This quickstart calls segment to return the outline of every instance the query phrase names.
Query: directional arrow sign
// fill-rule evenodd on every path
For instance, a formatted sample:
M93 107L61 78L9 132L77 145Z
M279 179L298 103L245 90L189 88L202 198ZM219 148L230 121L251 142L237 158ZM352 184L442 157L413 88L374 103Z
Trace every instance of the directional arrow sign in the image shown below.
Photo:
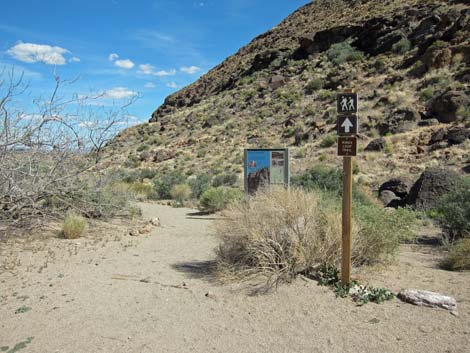
M337 125L338 135L356 135L358 132L358 119L356 115L348 115L346 116L339 116L337 121Z

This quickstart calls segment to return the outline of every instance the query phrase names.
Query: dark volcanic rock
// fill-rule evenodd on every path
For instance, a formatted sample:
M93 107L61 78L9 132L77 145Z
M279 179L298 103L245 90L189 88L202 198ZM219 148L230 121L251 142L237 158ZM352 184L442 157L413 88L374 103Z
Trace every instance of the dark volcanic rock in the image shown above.
M176 156L176 152L171 150L160 150L155 153L153 160L156 163L158 163L175 158Z
M272 89L270 90L275 90L283 86L287 83L288 79L285 77L280 75L276 75L272 77L271 78L269 81L269 87Z
M385 148L386 142L384 138L381 138L373 140L366 146L365 151L383 151Z
M444 141L446 139L447 135L447 130L446 128L442 128L436 131L432 134L429 142L428 145L432 145L438 142Z
M460 144L466 141L470 136L470 129L468 129L461 127L454 127L450 129L449 130L447 134L447 138L449 145L455 145Z
M429 109L430 113L442 123L451 123L459 120L458 114L459 110L463 109L464 110L468 108L470 101L466 94L464 92L456 91L447 91L433 98L429 104Z
M409 179L402 177L398 177L400 178L393 178L386 182L381 185L379 189L379 194L383 191L387 190L392 192L397 196L401 198L405 198L408 194L413 184L413 182Z
M378 128L380 134L384 135L388 133L396 134L405 132L411 129L415 121L417 121L420 117L418 112L410 108L401 108L390 113L390 114L383 123L378 124L377 128Z
M455 172L446 169L430 168L424 171L420 177L412 187L406 200L407 204L418 210L428 210L433 208L438 205L440 198L452 189L459 177Z

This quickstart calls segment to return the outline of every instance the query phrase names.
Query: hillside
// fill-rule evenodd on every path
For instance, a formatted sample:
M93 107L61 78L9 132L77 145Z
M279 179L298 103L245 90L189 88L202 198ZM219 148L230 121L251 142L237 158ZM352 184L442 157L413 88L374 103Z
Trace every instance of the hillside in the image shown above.
M164 104L153 113L149 122L123 131L108 145L106 162L109 167L128 168L150 168L162 173L175 169L189 175L205 173L242 173L243 148L290 146L292 153L292 172L296 173L319 162L334 166L341 164L335 148L336 93L346 88L354 89L360 95L360 138L355 179L376 189L379 184L392 176L411 176L415 179L428 166L447 166L460 172L470 170L469 142L470 132L464 125L469 114L470 52L470 1L407 0L395 1L351 0L319 0L303 6L274 28L258 37L192 84L166 98Z

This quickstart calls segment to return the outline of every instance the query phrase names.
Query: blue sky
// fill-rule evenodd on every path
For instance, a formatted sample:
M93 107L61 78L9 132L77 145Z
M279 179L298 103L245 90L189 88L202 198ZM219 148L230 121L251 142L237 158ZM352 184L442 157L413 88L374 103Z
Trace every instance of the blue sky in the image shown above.
M299 7L309 2L309 0L173 0L17 0L2 3L0 26L0 64L7 67L14 66L17 72L23 71L34 97L50 93L54 84L54 73L65 79L79 78L74 84L63 88L64 94L72 92L85 95L99 94L109 100L120 101L135 95L140 98L130 107L130 113L139 121L146 121L166 96L191 83L260 34L270 29Z

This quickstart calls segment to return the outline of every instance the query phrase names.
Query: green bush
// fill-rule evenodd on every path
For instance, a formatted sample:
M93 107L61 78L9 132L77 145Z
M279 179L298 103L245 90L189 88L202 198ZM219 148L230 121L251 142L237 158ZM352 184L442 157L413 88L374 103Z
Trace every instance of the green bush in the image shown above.
M392 46L392 51L398 54L404 54L410 50L412 45L410 41L406 38L402 38L401 40L396 43Z
M204 192L199 199L200 209L206 212L212 213L223 210L230 204L243 198L243 193L239 189L220 187L211 187Z
M153 181L154 183L155 190L157 193L158 198L163 199L170 199L171 197L170 192L174 185L181 184L185 183L185 178L180 171L174 170L160 177L158 177Z
M305 87L305 93L307 94L311 94L316 91L323 88L325 84L324 80L320 78L315 78L310 81L309 81Z
M219 174L215 176L212 182L212 186L214 187L227 186L231 186L235 185L238 181L238 175L234 173L226 173L222 174Z
M456 271L465 270L470 270L470 239L460 239L454 244L449 247L449 252L446 259L443 266L447 269Z
M81 216L71 213L69 213L66 217L63 223L61 233L64 238L69 239L75 239L83 236L87 226L87 221Z
M364 56L363 52L360 51L352 47L348 41L344 41L344 42L333 44L327 52L328 59L336 65L342 64L346 62L358 61L362 60Z
M189 186L191 187L192 195L195 199L199 199L199 198L211 185L211 176L207 174L203 174L199 175L195 178L189 179L188 182Z
M437 218L442 225L448 232L450 236L450 240L452 241L457 238L466 237L470 237L470 177L462 177L453 188L453 190L446 195L440 200L439 205L436 209Z
M299 187L309 191L318 191L329 194L336 199L340 199L342 195L342 171L339 169L335 169L319 164L300 175L295 175L291 177L291 185L295 187ZM375 205L370 196L366 193L353 181L353 198L354 202L371 206L371 205Z
M335 145L337 140L337 136L334 134L330 134L332 135L326 135L328 136L324 137L320 143L320 147L325 148L331 147L331 146Z

